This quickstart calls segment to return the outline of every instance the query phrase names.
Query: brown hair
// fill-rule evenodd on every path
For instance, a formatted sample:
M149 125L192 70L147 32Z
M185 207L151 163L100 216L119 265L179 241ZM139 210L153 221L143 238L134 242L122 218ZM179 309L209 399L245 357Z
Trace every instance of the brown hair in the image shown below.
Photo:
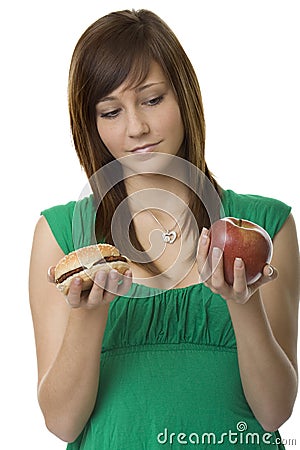
M99 101L121 85L126 79L137 85L145 79L149 71L150 63L154 60L160 65L174 90L177 97L185 132L181 156L202 171L219 193L220 188L208 169L205 160L205 123L200 88L195 72L185 52L175 35L163 20L149 10L126 10L109 14L99 19L86 30L77 43L72 58L69 76L69 106L71 126L75 148L80 162L89 178L102 167L114 159L100 138L96 124L96 105ZM96 226L98 232L106 242L112 243L111 224L113 214L119 204L126 196L125 184L121 181L104 197L98 209ZM196 195L192 195L189 205L200 228L210 226L208 215L205 208ZM130 235L133 245L142 251L133 227L131 226Z

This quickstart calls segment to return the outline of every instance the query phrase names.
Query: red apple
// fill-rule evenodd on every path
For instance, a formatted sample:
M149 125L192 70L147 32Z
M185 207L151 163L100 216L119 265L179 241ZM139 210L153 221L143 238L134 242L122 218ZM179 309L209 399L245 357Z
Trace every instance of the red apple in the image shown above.
M238 219L233 217L225 217L214 222L210 229L210 244L209 257L211 262L211 252L214 247L218 247L223 251L224 271L224 276L227 283L232 285L234 277L234 261L236 257L241 258L245 264L247 284L252 284L261 277L264 266L271 261L273 249L272 241L266 230L260 226L250 221L242 219Z

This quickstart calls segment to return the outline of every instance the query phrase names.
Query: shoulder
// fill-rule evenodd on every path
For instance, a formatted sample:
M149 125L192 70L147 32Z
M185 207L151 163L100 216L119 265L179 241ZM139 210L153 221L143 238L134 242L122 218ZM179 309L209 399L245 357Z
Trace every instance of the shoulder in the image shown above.
M223 193L222 202L224 209L225 216L232 216L252 221L265 228L273 239L276 233L280 230L291 212L291 207L280 200L255 194L239 194L231 190L224 190Z
M61 204L50 207L41 211L41 215L45 217L50 226L55 223L57 224L62 222L66 222L68 219L72 219L73 214L75 205L76 203L75 201L71 201L65 204Z
M42 211L41 214L46 220L56 241L65 254L69 253L77 248L90 244L92 239L93 225L95 221L95 216L94 201L92 196L88 196L76 201L71 201L65 204L61 204L53 206Z
M56 205L46 209L41 212L41 216L45 219L54 237L62 251L66 254L73 250L72 245L72 219L75 205L76 201L71 201L65 204Z

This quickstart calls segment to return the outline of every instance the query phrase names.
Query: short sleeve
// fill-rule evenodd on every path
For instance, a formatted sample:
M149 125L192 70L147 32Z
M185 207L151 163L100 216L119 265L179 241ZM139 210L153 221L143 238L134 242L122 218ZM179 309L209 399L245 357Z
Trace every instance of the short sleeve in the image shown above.
M273 239L275 235L281 228L289 215L291 211L291 207L285 203L279 200L273 198L250 194L238 194L230 190L223 191L223 201L222 199L225 215L228 216L235 217L251 221L263 227L268 232L272 239Z
M63 205L59 205L43 210L41 213L46 219L57 242L65 254L67 254L81 247L95 243L94 231L95 227L95 215L93 196L88 196L76 202L72 201Z

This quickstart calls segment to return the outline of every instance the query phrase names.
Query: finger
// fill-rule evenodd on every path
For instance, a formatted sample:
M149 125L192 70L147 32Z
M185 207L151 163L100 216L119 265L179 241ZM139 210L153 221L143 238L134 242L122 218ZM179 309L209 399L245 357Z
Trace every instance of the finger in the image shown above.
M54 266L50 266L48 269L47 274L47 278L50 283L54 283L55 281L55 268Z
M103 297L106 283L108 275L108 272L104 270L99 270L95 275L93 286L90 292L87 303L90 307L96 306L103 301Z
M197 254L197 264L201 282L205 281L209 278L210 274L210 270L208 258L209 244L210 243L209 234L207 228L203 227L198 243Z
M225 283L224 276L223 255L223 254L222 250L216 247L214 247L212 251L212 271L211 282L212 286L216 289L220 289L224 284Z
M103 300L106 302L111 302L118 294L119 283L121 276L121 275L117 270L113 269L109 272L107 279L105 287L105 291L103 296Z
M247 288L247 283L245 270L245 266L243 260L240 258L235 258L234 265L234 277L233 288L235 292L238 296L244 296L248 289Z
M129 290L131 286L132 282L132 272L131 270L127 270L124 274L121 280L122 281L121 285L119 282L118 295L125 295Z
M67 303L73 308L77 308L80 307L81 298L82 282L81 278L80 277L76 277L71 281L70 285L69 292L66 298Z

